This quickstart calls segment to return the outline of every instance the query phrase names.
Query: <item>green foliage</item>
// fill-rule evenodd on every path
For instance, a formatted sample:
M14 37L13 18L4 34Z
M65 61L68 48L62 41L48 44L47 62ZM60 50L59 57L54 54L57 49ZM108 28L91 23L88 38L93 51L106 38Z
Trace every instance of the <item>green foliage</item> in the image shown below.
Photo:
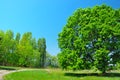
M58 68L59 67L58 58L59 57L55 56L50 55L47 51L46 56L46 64L45 65L51 68Z
M40 37L40 41L38 40L42 45L37 44L37 43L36 39L32 37L32 33L31 32L27 32L22 35L22 38L20 34L21 33L17 33L15 37L14 38L14 33L10 30L9 30L5 32L4 31L0 31L0 65L7 66L14 66L29 67L40 67L41 61L40 63L40 59L44 58L40 55L43 54L45 54L46 50L46 46L45 39L41 38ZM40 47L41 51L39 49ZM45 60L44 63L45 65Z
M103 48L99 49L101 50L96 50L94 57L94 61L95 59L94 63L97 69L98 68L101 72L102 70L102 73L105 73L106 69L107 70L109 62L107 61L110 61L110 57L108 56L109 52L109 51Z
M117 61L116 66L115 68L119 70L120 68L120 62L118 62Z
M38 50L40 53L40 67L44 68L45 67L46 55L46 40L43 38L39 39L38 40Z
M69 17L67 23L64 27L61 33L59 33L58 43L61 50L61 52L59 55L59 60L61 67L66 69L69 68L74 70L75 69L89 69L93 66L95 66L100 70L103 72L105 72L110 63L111 64L115 65L119 60L120 52L120 45L119 47L120 41L120 21L119 23L120 15L120 9L112 9L111 7L104 5L100 5L102 6L96 6L92 8L78 9L74 12L72 16ZM105 67L105 68L102 67L106 66ZM102 59L105 58L107 59ZM98 61L101 60L103 61Z

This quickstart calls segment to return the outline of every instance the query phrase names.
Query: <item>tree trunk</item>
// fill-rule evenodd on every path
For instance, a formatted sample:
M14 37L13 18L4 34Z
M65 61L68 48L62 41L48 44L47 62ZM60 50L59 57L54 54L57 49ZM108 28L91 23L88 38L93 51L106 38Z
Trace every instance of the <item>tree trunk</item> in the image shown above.
M106 71L104 70L103 69L102 74L106 74Z

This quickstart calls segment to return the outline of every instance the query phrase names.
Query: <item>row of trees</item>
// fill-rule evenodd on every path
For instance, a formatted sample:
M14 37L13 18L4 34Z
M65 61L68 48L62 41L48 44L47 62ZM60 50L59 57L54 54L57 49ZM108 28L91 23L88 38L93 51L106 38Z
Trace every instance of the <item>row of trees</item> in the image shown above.
M9 30L5 32L1 30L0 31L0 65L9 66L13 66L28 67L44 67L53 65L48 61L51 60L52 60L53 57L49 54L47 53L46 48L46 42L45 38L39 38L37 41L36 39L32 37L32 33L30 32L23 33L22 37L20 33L15 34L17 35L15 37L14 34L11 30ZM54 61L50 61L53 62L54 62Z
M104 74L111 66L113 67L117 66L118 63L120 63L120 9L114 9L110 7L105 5L100 5L102 6L96 6L92 8L81 9L81 8L76 10L72 16L70 16L67 22L59 36L58 40L60 49L61 49L61 53L58 54L60 64L63 69L74 69L72 70L81 69L90 69L93 67L94 67L103 72Z

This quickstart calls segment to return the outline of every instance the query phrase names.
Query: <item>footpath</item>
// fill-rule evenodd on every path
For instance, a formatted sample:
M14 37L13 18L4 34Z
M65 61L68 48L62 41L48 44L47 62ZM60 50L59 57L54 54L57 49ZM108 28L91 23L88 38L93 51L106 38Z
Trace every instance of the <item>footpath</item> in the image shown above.
M12 72L15 72L17 70L11 70L13 71L9 70L0 70L0 80L3 80L3 76Z

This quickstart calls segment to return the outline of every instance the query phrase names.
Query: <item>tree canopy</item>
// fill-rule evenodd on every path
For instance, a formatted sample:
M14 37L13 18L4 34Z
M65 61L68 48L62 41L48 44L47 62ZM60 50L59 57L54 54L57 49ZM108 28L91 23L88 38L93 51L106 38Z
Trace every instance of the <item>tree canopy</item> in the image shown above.
M58 41L59 46L61 50L61 51L58 55L58 57L60 64L63 69L74 69L72 70L81 69L89 69L93 67L94 66L103 73L109 68L109 67L111 63L114 67L117 62L120 62L120 40L120 21L119 23L120 17L120 9L114 9L109 6L105 5L100 5L102 6L94 6L93 8L89 8L81 9L83 8L78 9L69 17L67 22L63 29L59 34Z
M17 33L15 37L14 38L14 33L10 30L8 30L5 32L1 30L0 31L0 65L7 66L13 66L28 67L39 67L43 66L46 62L45 63L46 59L43 58L46 56L46 47L45 38L38 38L42 40L40 42L39 40L37 41L34 37L33 39L32 34L33 33L29 32L24 33L21 37L20 33ZM44 57L40 55L43 54L44 54ZM45 61L43 61L41 63L41 59ZM42 44L37 44L37 43L41 43ZM41 47L41 49L38 48Z

